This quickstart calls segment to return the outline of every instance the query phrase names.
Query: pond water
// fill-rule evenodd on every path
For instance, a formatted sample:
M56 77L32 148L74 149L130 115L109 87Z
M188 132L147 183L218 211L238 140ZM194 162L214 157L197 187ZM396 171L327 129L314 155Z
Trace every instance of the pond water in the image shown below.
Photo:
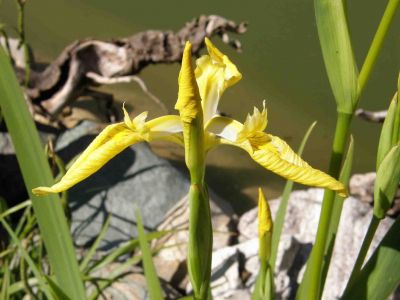
M146 29L179 29L186 22L201 14L217 14L238 22L245 21L249 22L248 32L238 37L243 46L243 53L237 53L214 38L215 42L235 63L243 75L242 81L225 93L220 107L221 111L241 121L253 110L253 106L262 106L262 100L266 98L269 116L268 131L285 139L293 148L297 147L308 126L316 119L318 123L303 155L313 166L327 171L332 136L335 124L335 105L324 68L318 40L312 0L274 0L254 1L246 4L242 1L172 1L46 0L28 0L26 16L27 38L34 50L38 61L48 61L55 58L66 45L77 39L89 37L104 39L127 36ZM239 212L252 205L256 199L257 186L264 186L268 199L280 195L284 180L258 166L243 151L223 146L209 154L208 163L207 182L218 194L230 201ZM399 44L400 24L398 16L393 24L373 75L361 100L361 107L373 110L386 109L395 89L399 67L400 49ZM349 18L355 53L360 67L387 1L372 1L354 0L349 2ZM373 171L375 163L375 156L380 126L355 119L352 128L355 144L354 172ZM176 99L179 64L148 67L140 74L152 92L172 110ZM150 118L162 114L162 110L134 84L125 84L101 89L113 92L116 99L131 104L134 115L148 109ZM15 25L15 6L13 0L3 0L0 9L0 22ZM182 152L174 147L168 151L165 145L156 144L153 149L169 158L177 165L182 167Z

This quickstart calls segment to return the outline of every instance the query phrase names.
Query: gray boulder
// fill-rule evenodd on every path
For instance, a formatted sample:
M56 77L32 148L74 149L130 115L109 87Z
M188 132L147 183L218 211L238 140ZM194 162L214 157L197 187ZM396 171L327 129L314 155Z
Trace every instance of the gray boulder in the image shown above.
M295 299L295 294L304 272L306 262L315 239L323 193L323 189L310 189L302 191L295 191L291 194L277 256L275 277L276 299ZM216 287L213 291L214 299L250 299L250 294L254 287L259 268L258 243L257 208L254 208L241 216L238 226L239 236L239 244L217 250L213 254L212 281L211 285ZM332 259L322 299L338 299L345 287L369 223L372 213L372 209L370 205L350 196L345 202ZM373 240L369 256L393 223L393 219L385 218L381 223ZM269 201L273 217L276 213L279 205L279 199Z
M72 219L72 231L75 242L78 246L89 246L98 235L107 217L112 214L109 230L101 244L100 249L105 250L109 249L124 241L128 240L136 236L136 226L134 212L135 206L139 209L146 229L153 230L163 220L164 216L181 198L185 196L189 188L189 182L186 176L182 174L166 160L155 155L150 149L146 143L139 143L125 150L110 161L96 173L74 187L69 192L69 203ZM56 148L63 159L67 161L85 149L95 136L99 129L96 123L85 121L78 126L63 133L57 141Z

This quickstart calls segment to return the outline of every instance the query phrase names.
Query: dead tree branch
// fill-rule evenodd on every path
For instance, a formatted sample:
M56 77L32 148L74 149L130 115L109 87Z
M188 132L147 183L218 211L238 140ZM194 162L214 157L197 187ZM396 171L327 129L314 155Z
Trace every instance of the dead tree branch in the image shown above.
M29 84L25 89L25 94L35 108L35 113L54 120L64 108L80 97L87 95L93 86L136 81L153 100L161 103L156 96L150 93L142 80L136 76L142 69L151 64L164 64L180 62L185 42L189 40L192 44L193 52L196 56L204 45L204 38L219 35L224 42L239 50L241 46L239 41L230 39L228 33L243 34L246 30L246 23L237 24L220 16L210 15L212 16L201 16L187 23L179 32L150 30L138 33L126 38L116 39L109 41L102 41L91 39L77 41L66 47L58 57L41 72L33 62ZM21 73L16 65L17 74Z
M369 111L362 109L357 109L355 115L367 121L378 123L383 123L383 122L385 119L387 114L387 110L379 111Z

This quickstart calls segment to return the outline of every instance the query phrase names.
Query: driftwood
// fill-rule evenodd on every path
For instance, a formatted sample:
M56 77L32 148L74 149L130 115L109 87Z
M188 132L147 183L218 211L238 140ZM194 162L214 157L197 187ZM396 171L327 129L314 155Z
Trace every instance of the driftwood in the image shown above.
M385 119L387 114L387 110L379 111L370 111L362 109L357 109L355 115L367 121L373 122L376 123L383 123Z
M76 41L65 48L57 59L41 70L38 65L33 62L31 66L31 74L29 82L24 91L28 101L31 105L31 111L36 120L43 118L52 121L58 120L63 109L82 96L104 98L102 93L99 97L99 93L92 88L99 85L136 81L147 92L147 88L142 80L136 76L142 69L151 64L170 63L180 62L185 42L189 40L192 44L193 52L196 56L204 45L204 38L218 35L222 37L222 41L240 51L241 45L239 41L229 38L228 33L244 33L247 27L246 23L237 24L220 16L210 15L212 16L201 16L189 22L177 32L168 31L150 30L138 33L126 38L116 39L109 41L102 41L91 39ZM23 71L20 65L15 64L16 72L22 84L23 81ZM106 98L109 106L112 101L112 95ZM156 97L150 93L153 99L157 101Z

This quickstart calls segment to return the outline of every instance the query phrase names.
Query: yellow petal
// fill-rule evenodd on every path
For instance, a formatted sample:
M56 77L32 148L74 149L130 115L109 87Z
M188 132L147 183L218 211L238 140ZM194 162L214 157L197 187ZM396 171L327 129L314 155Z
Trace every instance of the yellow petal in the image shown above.
M109 161L112 158L129 146L140 141L144 140L143 136L137 132L133 132L125 123L117 123L106 127L94 140L75 162L59 182L50 187L39 187L32 190L35 195L45 195L49 193L58 193L66 190L93 174Z
M285 178L305 185L315 186L330 189L337 192L340 196L344 197L348 196L346 190L343 184L327 174L310 166L303 160L288 146L286 142L275 136L265 134L270 141L261 146L256 147L249 153L256 162L275 173Z
M132 130L137 132L144 133L147 131L146 124L146 120L148 113L147 111L143 112L131 120L129 115L125 108L125 102L123 105L124 121L125 125Z
M267 169L285 178L302 184L326 188L339 192L339 196L346 197L347 193L344 185L332 177L323 172L313 168L308 164L292 150L286 142L277 137L261 131L257 131L247 130L250 128L260 128L264 127L264 123L252 120L252 116L247 118L247 124L256 124L253 126L248 125L246 130L246 126L235 120L224 117L215 117L207 124L206 129L208 132L216 136L218 140L213 142L215 146L218 143L234 145L241 148L248 152L251 157L258 163ZM244 131L249 135L245 139ZM254 114L262 116L263 112Z
M240 80L242 76L237 69L235 65L231 62L227 56L222 53L206 38L205 41L209 54L210 55L204 55L196 61L197 67L195 71L196 78L202 101L202 105L204 117L204 123L208 122L211 118L217 114L217 108L220 98L225 90Z
M259 188L258 213L258 230L259 236L260 238L266 235L267 234L265 233L272 232L272 227L273 225L271 213L269 205L263 193L261 188Z
M262 141L263 133L267 126L267 111L265 107L265 100L263 103L263 110L260 112L259 108L254 107L253 115L248 114L245 122L241 130L238 134L237 139L238 142L241 142L247 139L254 139L253 144L256 143L261 144L267 141Z
M236 142L239 132L242 130L243 126L241 123L233 119L227 117L219 116L218 116L213 118L209 121L205 127L205 130L213 134L223 138L231 142Z
M167 115L157 118L156 118L147 122L146 125L149 129L149 141L157 140L161 140L173 142L183 146L184 145L183 136L183 131L181 119L178 115Z
M201 106L201 101L197 84L195 78L192 64L191 59L191 46L190 42L187 42L184 50L181 69L179 75L178 82L179 86L178 99L176 104L175 109L179 110L182 122L187 123L191 123L197 116L202 117Z

